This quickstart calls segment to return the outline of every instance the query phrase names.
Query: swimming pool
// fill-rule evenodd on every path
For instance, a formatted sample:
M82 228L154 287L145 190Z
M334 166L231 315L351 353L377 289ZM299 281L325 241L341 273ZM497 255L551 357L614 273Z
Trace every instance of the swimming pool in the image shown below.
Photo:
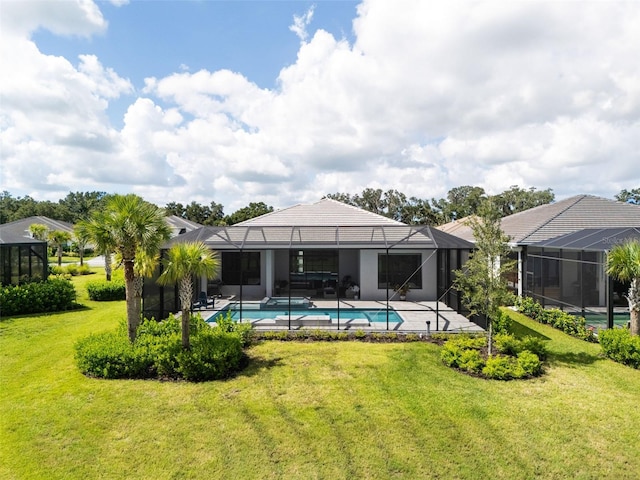
M350 308L339 309L335 308L315 308L303 309L297 308L291 311L291 318L298 318L306 316L317 318L322 317L330 317L332 323L352 320L357 319L366 319L371 323L376 323L387 322L387 313L386 309L382 309L374 310L370 309ZM251 308L244 308L243 304L242 315L242 319L256 320L269 319L273 319L289 317L289 311L285 309L256 310ZM220 315L226 316L227 312L231 312L232 319L238 321L240 313L239 309L225 307L207 320L209 322L215 322ZM389 314L388 318L390 323L403 323L402 317L393 309L389 309Z

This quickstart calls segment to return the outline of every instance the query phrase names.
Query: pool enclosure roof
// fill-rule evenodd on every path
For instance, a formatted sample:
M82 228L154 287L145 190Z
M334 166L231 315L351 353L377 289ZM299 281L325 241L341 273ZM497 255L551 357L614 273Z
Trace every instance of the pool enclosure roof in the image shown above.
M615 246L626 242L632 240L640 241L640 225L639 227L621 228L585 229L574 232L532 244L532 246L539 247L574 250L595 251L601 252L610 250Z
M170 247L174 243L200 241L215 250L288 249L304 248L337 249L473 249L472 243L428 226L415 226L400 224L388 224L384 225L347 226L305 225L301 226L265 225L238 225L223 227L204 227L171 239L165 247Z

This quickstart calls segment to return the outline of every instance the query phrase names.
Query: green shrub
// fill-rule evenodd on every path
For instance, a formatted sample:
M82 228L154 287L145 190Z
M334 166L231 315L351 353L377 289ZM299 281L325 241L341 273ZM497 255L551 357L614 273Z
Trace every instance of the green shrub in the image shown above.
M89 298L94 301L114 301L125 300L126 296L126 290L124 280L114 280L110 281L102 280L96 280L87 283L87 290Z
M218 379L228 377L231 373L239 368L243 355L242 345L240 337L234 333L204 331L193 337L190 351L181 350L177 355L178 371L184 379L192 381L202 381Z
M545 342L541 338L532 336L525 336L521 341L521 351L529 351L534 354L542 361L546 360L548 353L547 347Z
M485 364L485 362L481 356L480 351L473 349L468 349L463 351L458 360L458 364L459 368L465 370L469 372L476 373L481 372Z
M64 270L69 274L73 276L79 275L78 274L79 269L78 265L74 264L70 264L66 266Z
M494 336L494 343L497 350L501 353L506 355L515 356L520 352L522 348L521 341L513 335L501 333Z
M511 317L505 312L500 309L496 318L492 319L493 332L497 334L500 333L508 333L511 327L512 321Z
M243 355L241 336L236 332L225 332L218 328L211 328L199 315L191 318L190 329L191 350L186 351L181 348L181 321L173 316L164 321L145 320L138 329L136 340L133 344L129 342L126 327L123 323L116 331L87 337L76 343L76 361L81 371L88 375L106 378L138 378L159 377L182 378L193 381L202 381L226 377L239 368Z
M27 283L19 285L11 285L5 286L0 289L0 311L3 316L47 312L63 311L76 308L76 293L73 284L67 280L59 278L49 278L47 281Z
M496 356L491 356L487 358L486 363L482 371L483 375L490 379L507 380L514 378L514 373L517 368L517 361L512 357L498 355Z
M598 340L593 329L586 326L586 321L584 317L573 315L557 309L546 309L530 297L526 297L517 299L516 306L518 311L534 320L544 324L548 324L570 335L589 342L597 343Z
M615 361L632 367L638 369L640 368L640 336L632 336L628 329L615 328L600 331L599 336L599 341L605 355L609 358Z
M518 370L517 375L513 378L519 378L536 376L540 374L542 369L542 365L540 359L536 354L526 350L520 352L517 356L517 360Z
M110 379L123 378L144 378L150 375L153 361L144 354L144 350L140 350L130 343L127 334L120 329L117 331L104 333L90 336L82 339L76 343L76 360L80 371L86 375Z
M226 315L219 315L216 319L216 326L213 328L223 332L235 332L240 336L243 347L245 347L251 344L253 340L255 331L252 324L248 322L242 323L237 322L232 319L232 312L227 311ZM206 326L206 322L203 322Z

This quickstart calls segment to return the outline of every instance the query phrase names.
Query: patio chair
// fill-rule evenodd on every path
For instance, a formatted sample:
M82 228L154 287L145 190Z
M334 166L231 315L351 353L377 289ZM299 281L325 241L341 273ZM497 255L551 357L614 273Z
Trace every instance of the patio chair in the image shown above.
M206 292L202 291L201 291L199 295L199 297L198 301L193 304L193 308L199 310L203 308L207 308L209 306L214 306L215 302L215 297L210 300L208 298Z

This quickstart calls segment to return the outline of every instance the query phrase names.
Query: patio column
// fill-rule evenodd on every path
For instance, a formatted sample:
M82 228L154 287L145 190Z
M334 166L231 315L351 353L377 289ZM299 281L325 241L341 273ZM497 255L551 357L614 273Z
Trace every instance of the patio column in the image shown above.
M272 298L274 289L273 290L274 282L274 268L274 259L275 255L273 250L266 250L265 253L265 295Z

